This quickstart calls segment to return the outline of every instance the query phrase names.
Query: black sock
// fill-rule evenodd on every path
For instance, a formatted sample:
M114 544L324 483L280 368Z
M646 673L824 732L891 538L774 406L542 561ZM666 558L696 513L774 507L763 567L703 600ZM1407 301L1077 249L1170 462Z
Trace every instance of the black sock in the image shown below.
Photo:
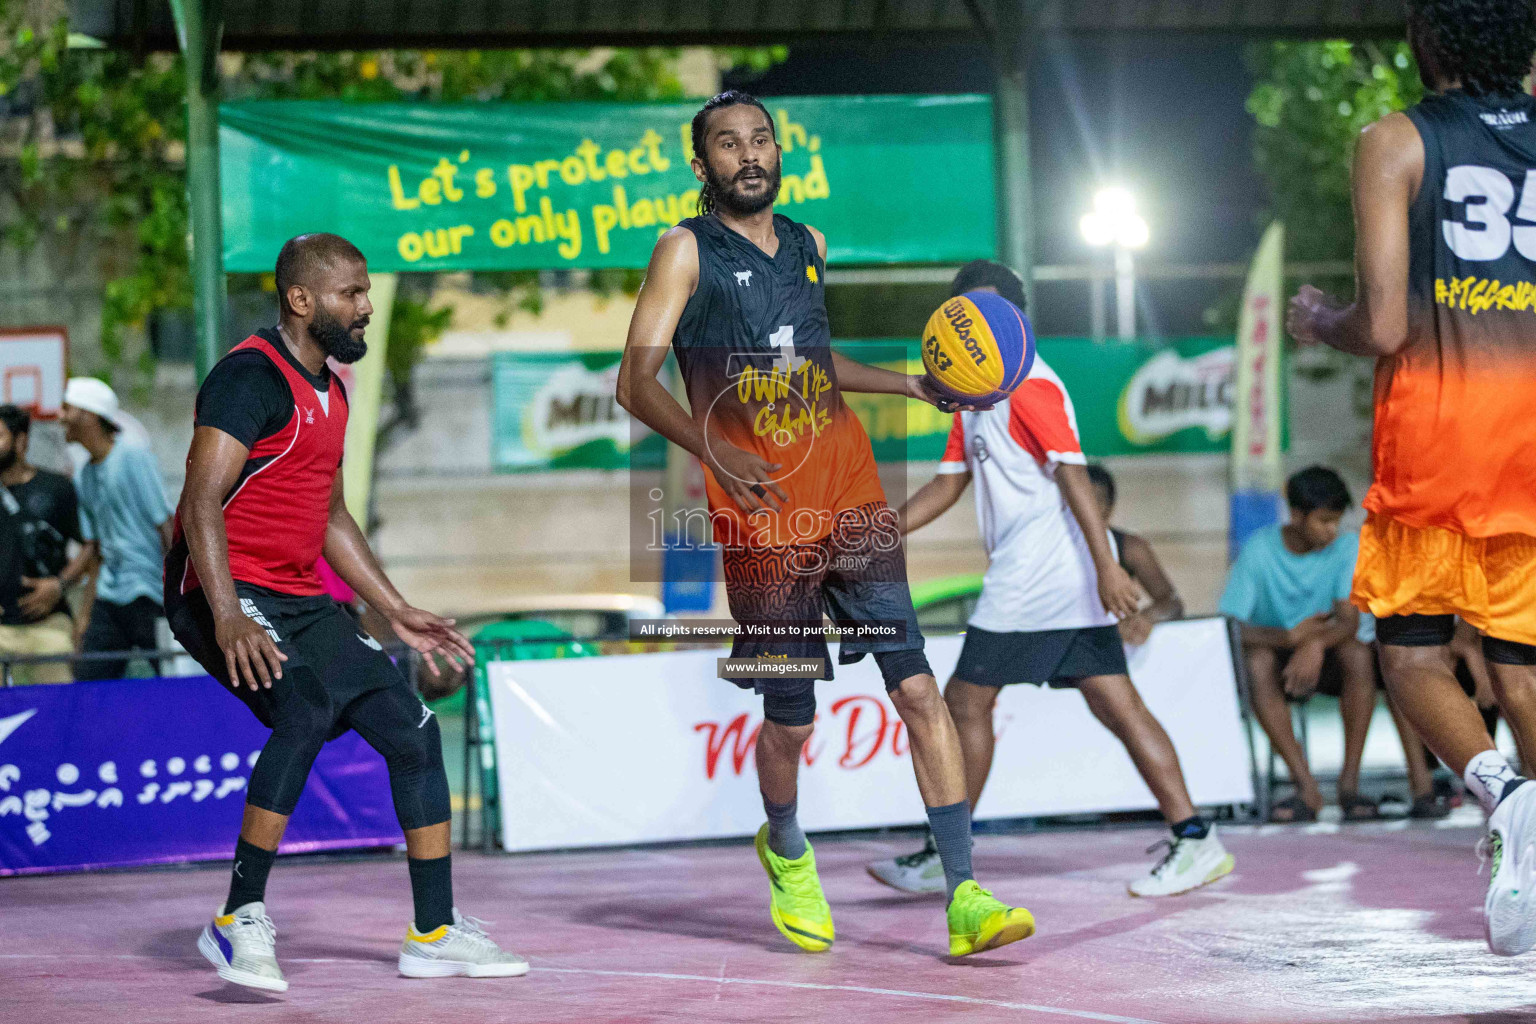
M1172 825L1171 830L1176 839L1188 838L1205 839L1209 833L1210 825L1200 815L1196 815Z
M237 842L229 892L223 908L225 914L230 914L240 907L253 902L264 902L267 879L277 852L259 848L240 838Z
M955 891L963 882L973 879L970 805L963 800L951 805L926 808L931 834L945 874L947 894L952 900Z
M450 856L431 859L407 858L414 903L415 928L420 933L427 933L441 926L453 923L453 903Z

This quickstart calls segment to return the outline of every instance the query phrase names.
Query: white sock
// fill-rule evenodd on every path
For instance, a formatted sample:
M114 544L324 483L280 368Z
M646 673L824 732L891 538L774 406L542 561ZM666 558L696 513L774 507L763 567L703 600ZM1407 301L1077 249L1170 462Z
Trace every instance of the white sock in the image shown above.
M1489 749L1477 755L1468 763L1463 776L1467 788L1478 800L1486 813L1491 814L1504 794L1506 784L1520 777L1500 752L1494 749Z

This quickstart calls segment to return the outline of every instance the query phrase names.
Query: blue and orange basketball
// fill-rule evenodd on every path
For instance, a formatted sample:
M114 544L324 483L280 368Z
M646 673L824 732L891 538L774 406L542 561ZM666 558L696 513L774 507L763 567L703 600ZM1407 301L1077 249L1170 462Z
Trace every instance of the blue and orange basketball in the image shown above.
M1009 300L989 291L972 291L948 300L931 315L923 331L922 359L929 376L952 398L964 404L996 402L1012 393L1027 377L1035 357L1035 344L1030 322L1023 312Z

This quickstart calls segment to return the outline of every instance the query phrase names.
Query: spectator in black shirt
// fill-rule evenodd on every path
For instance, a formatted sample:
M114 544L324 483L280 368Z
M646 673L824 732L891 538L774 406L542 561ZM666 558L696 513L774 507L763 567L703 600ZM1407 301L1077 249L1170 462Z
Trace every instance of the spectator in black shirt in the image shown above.
M0 557L0 633L0 655L66 655L74 653L74 629L65 592L89 574L93 566L91 551L82 545L76 494L71 478L34 467L26 460L30 436L30 415L14 405L0 405L0 503L9 521L8 557ZM70 682L72 677L67 661L16 669L13 675L17 682ZM77 544L76 554L70 558L69 543Z

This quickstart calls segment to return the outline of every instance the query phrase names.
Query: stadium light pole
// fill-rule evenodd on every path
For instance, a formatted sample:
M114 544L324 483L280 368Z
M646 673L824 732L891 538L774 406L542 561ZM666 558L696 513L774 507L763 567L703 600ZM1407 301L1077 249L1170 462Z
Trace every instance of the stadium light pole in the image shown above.
M1149 225L1137 212L1134 196L1123 187L1111 186L1099 190L1094 196L1092 209L1080 219L1080 229L1085 241L1094 248L1112 246L1116 284L1117 336L1121 340L1132 339L1135 330L1134 251L1145 247L1150 237ZM1103 314L1096 308L1094 319L1096 333L1102 330ZM1095 279L1094 298L1096 305L1102 301L1103 291Z

